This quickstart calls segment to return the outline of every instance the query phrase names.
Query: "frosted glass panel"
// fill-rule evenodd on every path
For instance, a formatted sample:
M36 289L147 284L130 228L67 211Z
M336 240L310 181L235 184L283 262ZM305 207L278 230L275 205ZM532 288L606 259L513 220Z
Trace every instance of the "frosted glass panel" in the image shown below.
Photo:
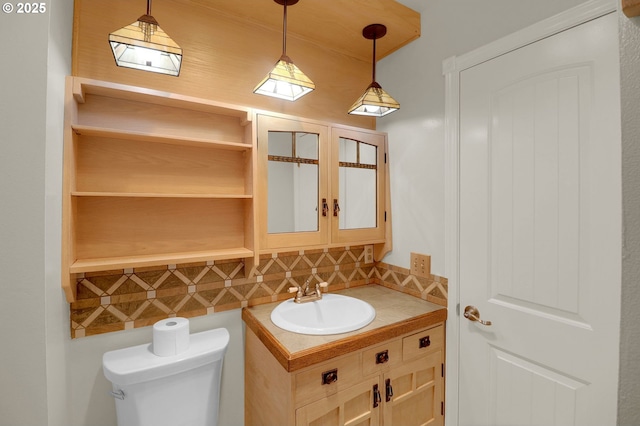
M377 147L366 143L350 139L339 138L339 204L340 208L339 217L339 229L351 229L374 228L377 224Z
M268 147L269 158L268 165L268 233L311 232L318 230L318 160L319 138L317 134L298 132L280 132L270 131Z

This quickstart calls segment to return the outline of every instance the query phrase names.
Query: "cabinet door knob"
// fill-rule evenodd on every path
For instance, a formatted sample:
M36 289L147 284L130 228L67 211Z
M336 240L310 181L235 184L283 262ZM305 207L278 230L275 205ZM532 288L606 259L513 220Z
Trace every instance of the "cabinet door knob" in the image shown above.
M322 384L324 385L333 383L337 381L338 379L338 369L334 369L332 370L326 371L322 373Z
M430 336L426 336L419 339L419 348L424 348L430 346Z
M337 217L340 210L339 204L337 199L334 199L333 202L333 216Z
M388 350L384 350L384 351L377 353L375 357L376 361L376 364L382 364L388 362L389 360Z

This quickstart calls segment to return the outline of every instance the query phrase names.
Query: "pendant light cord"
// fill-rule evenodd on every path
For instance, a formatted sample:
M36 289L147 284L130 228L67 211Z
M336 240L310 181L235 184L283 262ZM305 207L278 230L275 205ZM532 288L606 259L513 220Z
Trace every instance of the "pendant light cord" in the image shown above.
M286 43L287 23L287 0L284 0L284 6L283 27L283 51L282 55L286 57Z
M373 55L372 78L373 78L372 82L376 82L376 39L374 36L373 41Z
M151 4L152 0L147 0L147 12L146 14L150 16L151 14Z

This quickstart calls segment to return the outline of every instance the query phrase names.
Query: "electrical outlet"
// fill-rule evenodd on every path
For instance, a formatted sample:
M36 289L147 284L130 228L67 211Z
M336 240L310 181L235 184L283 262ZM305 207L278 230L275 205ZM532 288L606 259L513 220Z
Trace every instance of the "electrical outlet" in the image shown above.
M430 256L411 252L411 257L410 264L411 274L419 277L423 277L428 278L430 275Z
M364 248L364 264L370 264L374 263L374 254L373 245L365 245Z

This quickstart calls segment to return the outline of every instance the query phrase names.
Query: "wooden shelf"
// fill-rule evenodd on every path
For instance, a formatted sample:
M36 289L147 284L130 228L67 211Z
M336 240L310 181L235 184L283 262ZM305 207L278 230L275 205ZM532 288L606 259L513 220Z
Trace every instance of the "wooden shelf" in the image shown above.
M91 136L124 140L150 142L184 146L194 146L198 147L209 146L214 147L219 149L244 151L252 149L253 145L199 138L189 137L179 137L150 133L145 133L127 130L122 130L74 124L72 128L76 135Z
M256 244L253 167L255 154L251 123L253 116L252 109L155 90L76 77L68 77L65 117L62 284L69 302L75 301L77 294L76 278L73 274L226 259L256 258L258 251Z
M75 100L80 104L86 103L86 94L102 96L137 102L141 102L183 109L241 118L243 126L252 121L252 109L200 98L144 88L84 78L75 77L72 90Z
M235 249L231 249L191 252L165 253L152 255L89 259L76 260L69 268L69 273L80 273L119 269L184 263L193 262L200 262L212 260L217 260L241 258L249 258L254 256L254 252L245 248L239 248Z
M73 191L70 195L77 197L118 197L141 198L192 198L215 199L252 199L253 195L243 194L245 195L227 194L196 194L174 193L134 193L112 192L100 192L78 191Z

